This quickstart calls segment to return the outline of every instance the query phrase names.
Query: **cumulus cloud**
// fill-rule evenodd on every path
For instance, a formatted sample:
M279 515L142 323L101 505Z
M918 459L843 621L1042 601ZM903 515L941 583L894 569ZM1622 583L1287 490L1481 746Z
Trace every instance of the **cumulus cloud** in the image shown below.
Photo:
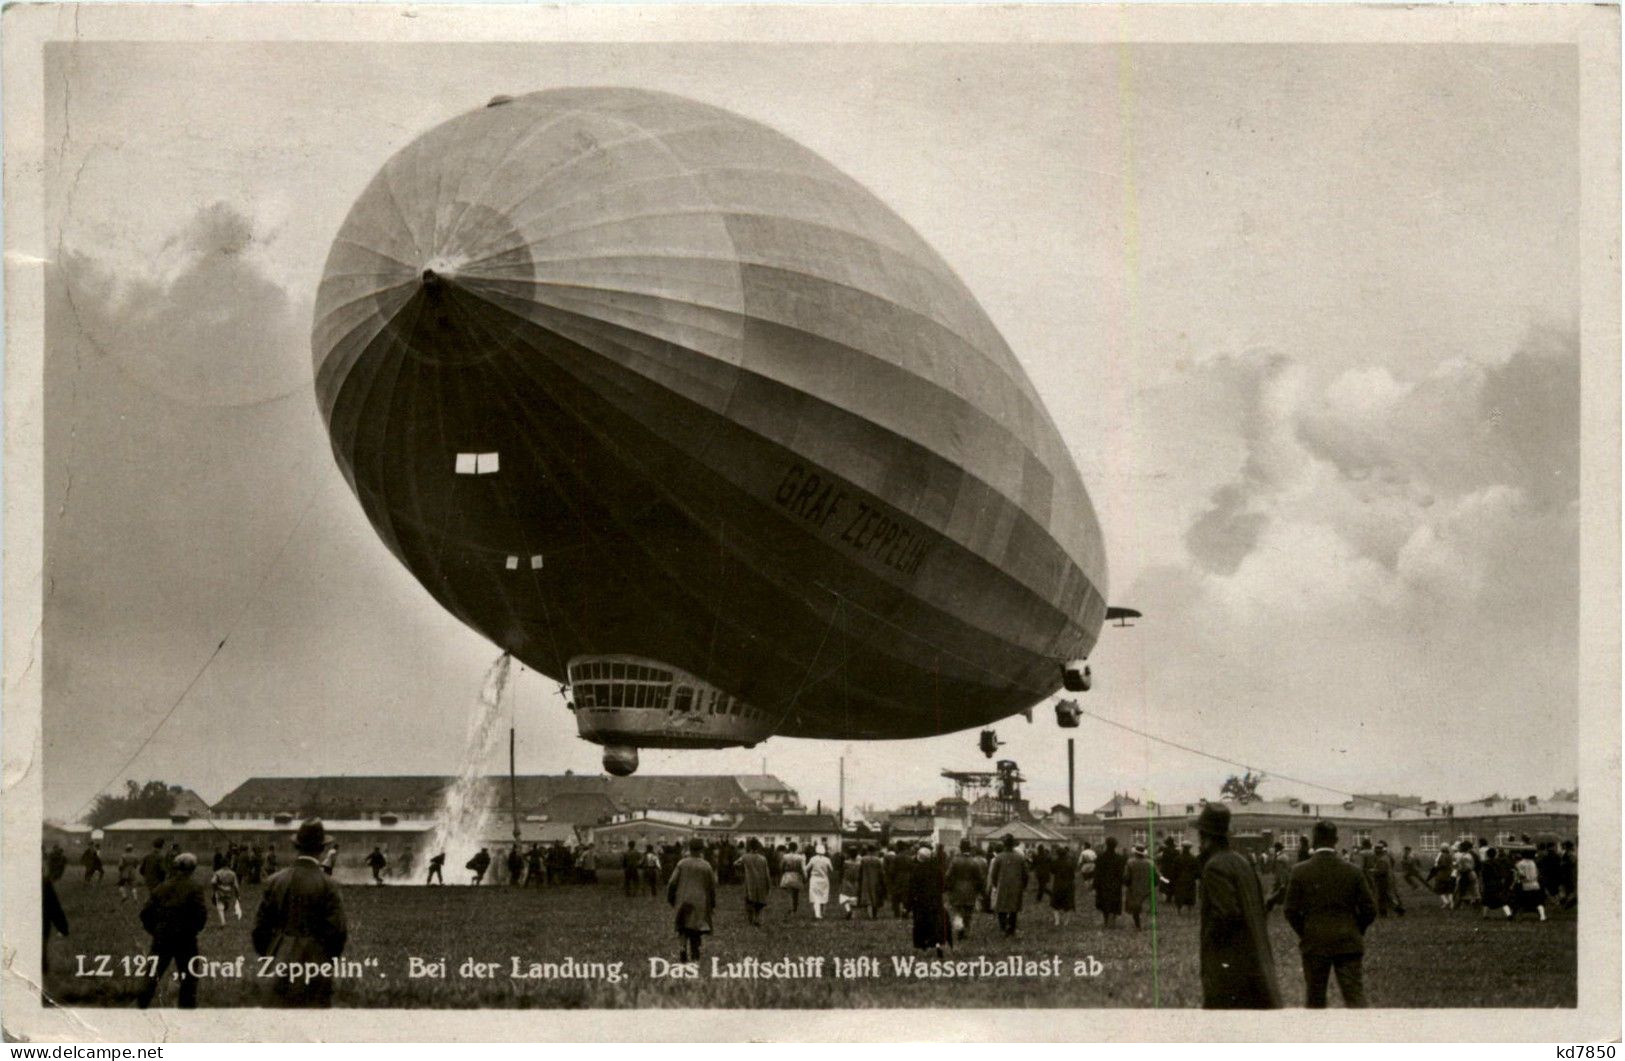
M1148 565L1121 595L1156 619L1156 638L1145 643L1147 699L1199 744L1287 770L1309 758L1338 780L1335 764L1346 754L1348 786L1415 781L1423 786L1551 784L1572 775L1577 737L1579 348L1573 332L1541 330L1504 359L1488 362L1451 361L1408 379L1381 367L1359 367L1319 380L1307 359L1262 352L1193 363L1169 386L1157 422L1178 421L1178 408L1223 400L1239 430L1238 458L1205 487L1206 506L1186 513L1183 560Z
M303 351L308 324L308 304L294 298L269 276L267 264L259 257L255 220L228 204L218 201L198 211L184 229L164 241L144 271L118 270L99 259L94 249L70 247L63 252L61 273L74 322L86 340L141 384L171 400L190 405L222 407L276 400L307 384Z

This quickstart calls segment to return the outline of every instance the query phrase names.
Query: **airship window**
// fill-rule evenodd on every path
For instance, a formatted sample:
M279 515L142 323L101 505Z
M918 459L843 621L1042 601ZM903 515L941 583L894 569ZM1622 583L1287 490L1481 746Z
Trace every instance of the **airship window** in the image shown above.
M505 566L507 570L518 570L518 557L510 555L506 559Z
M576 698L578 707L582 707L591 708L596 706L593 686L579 686L576 690Z
M686 686L682 686L677 689L675 700L675 710L686 713L694 708L692 688Z
M595 700L598 707L603 707L610 706L610 685L606 683L600 683L595 686L596 692Z
M455 459L455 470L456 474L472 475L477 473L477 455L472 453L457 453Z
M610 697L609 704L613 707L620 707L624 706L624 685L617 683L613 683L609 685Z
M477 474L493 474L499 470L499 454L495 452L479 453L476 458L476 468Z
M616 680L626 680L626 664L617 662L611 665L611 677Z

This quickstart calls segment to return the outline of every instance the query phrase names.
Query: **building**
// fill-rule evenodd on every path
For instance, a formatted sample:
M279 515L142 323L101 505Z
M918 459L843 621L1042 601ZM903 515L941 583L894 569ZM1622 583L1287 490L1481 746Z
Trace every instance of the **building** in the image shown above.
M231 844L275 852L280 865L285 866L296 857L291 843L300 821L291 816L223 821L174 815L166 819L126 819L104 827L103 852L119 852L129 843L140 854L157 842L174 843L197 856L200 866L210 866L214 850L225 851ZM416 871L426 864L426 846L435 822L419 819L403 819L388 815L373 821L326 821L324 827L339 849L335 874L342 882L353 883L372 879L364 860L376 845L390 858L393 876Z
M1314 823L1322 819L1338 826L1339 846L1356 847L1364 840L1381 841L1396 851L1408 846L1427 857L1443 846L1483 838L1492 845L1510 845L1540 836L1578 839L1578 802L1496 798L1461 804L1416 801L1394 805L1366 795L1338 803L1316 803L1293 798L1230 803L1232 844L1247 849L1266 847L1278 842L1290 849L1309 834ZM1116 814L1100 813L1104 835L1116 837L1120 845L1160 843L1165 836L1197 843L1194 821L1206 801L1178 804L1116 796L1101 811L1114 807Z
M565 774L561 775L521 775L512 780L499 774L482 778L478 784L496 815L510 818L515 803L522 818L565 821L582 830L630 810L655 808L709 814L742 814L800 806L795 791L771 775L636 775L629 777ZM240 784L213 806L214 817L223 821L258 820L285 814L298 819L317 815L325 820L374 820L388 813L403 818L434 818L440 810L445 792L455 779L443 776L328 776L324 777L254 777Z
M829 851L836 851L840 838L840 827L835 816L828 814L774 814L758 812L744 815L730 831L735 843L742 844L754 837L767 847L796 843L799 848L822 845Z

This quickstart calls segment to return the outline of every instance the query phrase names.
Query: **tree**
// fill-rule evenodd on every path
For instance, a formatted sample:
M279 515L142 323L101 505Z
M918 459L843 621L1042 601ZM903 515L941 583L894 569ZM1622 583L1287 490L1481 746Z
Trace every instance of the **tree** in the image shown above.
M1220 790L1221 800L1228 802L1249 803L1260 799L1257 790L1267 776L1261 772L1255 772L1248 770L1242 776L1230 775L1223 783Z
M151 780L143 784L131 779L125 782L124 796L98 795L89 811L82 820L93 828L101 828L118 821L130 818L166 818L175 805L175 792L163 781Z

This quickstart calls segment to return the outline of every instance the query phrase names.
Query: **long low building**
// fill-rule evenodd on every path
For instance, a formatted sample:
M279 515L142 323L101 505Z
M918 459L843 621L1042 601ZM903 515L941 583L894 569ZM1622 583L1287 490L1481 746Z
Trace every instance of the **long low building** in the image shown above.
M285 866L296 857L292 843L300 821L287 817L222 821L178 815L165 819L128 819L110 824L101 831L103 858L112 867L127 844L141 855L157 841L172 842L196 855L201 865L209 866L216 850L223 852L233 845L275 853L278 864ZM325 829L339 850L335 873L344 883L371 879L365 859L377 845L400 873L422 861L422 855L436 824L426 819L400 819L388 816L374 821L325 821Z
M1232 842L1244 847L1260 847L1279 842L1291 849L1309 835L1314 822L1323 820L1338 826L1339 846L1356 847L1366 840L1385 843L1396 852L1407 846L1428 857L1443 847L1482 838L1492 845L1513 845L1542 836L1578 840L1578 801L1527 799L1490 799L1461 804L1406 802L1361 798L1338 803L1316 803L1295 799L1230 802ZM1179 804L1114 797L1113 803L1097 810L1104 836L1116 838L1120 845L1157 844L1167 837L1197 843L1193 821L1202 809L1203 801Z

